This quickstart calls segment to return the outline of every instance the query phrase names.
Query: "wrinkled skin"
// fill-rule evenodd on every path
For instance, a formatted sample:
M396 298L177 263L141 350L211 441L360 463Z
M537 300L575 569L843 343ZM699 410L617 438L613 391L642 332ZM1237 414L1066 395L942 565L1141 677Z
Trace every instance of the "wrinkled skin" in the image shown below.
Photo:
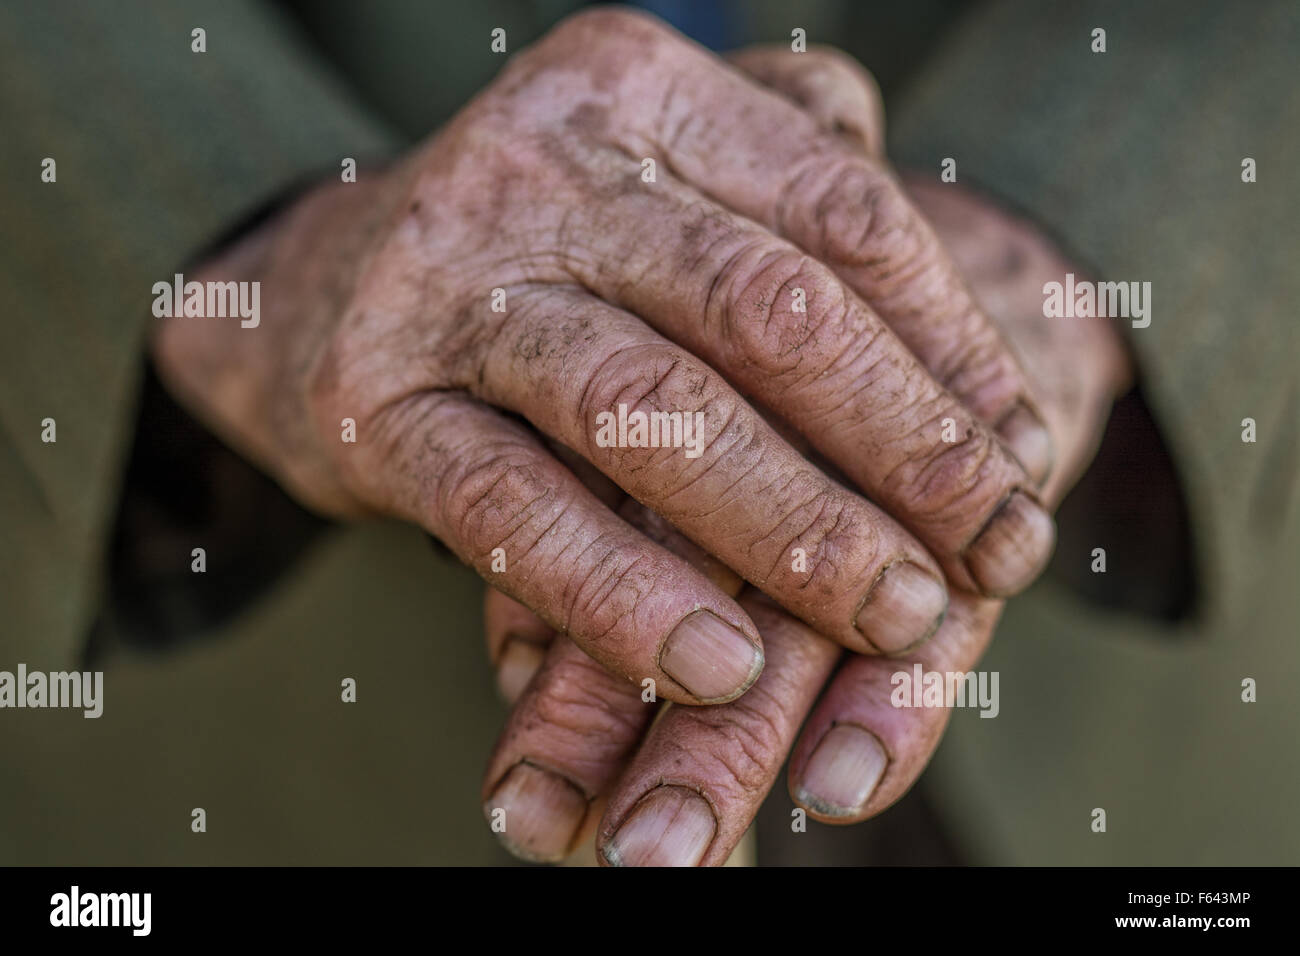
M265 316L255 331L212 320L163 323L154 344L165 379L191 407L311 506L334 515L392 514L418 523L617 674L657 680L662 697L688 702L734 699L762 670L761 640L749 616L701 574L609 512L509 411L578 454L800 619L854 651L895 653L932 635L946 608L945 574L955 585L1000 595L1025 587L1049 555L1055 532L1034 491L1050 466L1050 447L1016 362L887 168L866 149L880 138L873 90L862 81L856 116L830 132L807 112L645 17L611 10L577 15L520 56L445 129L386 172L315 190L262 231L208 264L199 279L259 279ZM678 448L599 448L595 416L625 403L632 410L703 413L705 450L694 459ZM841 485L793 449L777 428L804 439L872 500ZM357 442L340 441L343 419L356 421ZM994 431L994 427L1034 470L1032 479ZM643 158L656 160L655 182L643 181ZM507 569L492 571L493 549L503 549ZM807 570L793 570L794 549L807 553ZM504 311L492 311L495 289L504 290Z
M890 676L920 663L925 671L972 671L992 637L1003 602L955 591L947 618L933 639L902 658L851 656L750 591L740 600L762 631L768 656L765 672L741 699L716 707L672 707L650 728L657 709L641 699L640 690L603 673L582 653L520 605L494 590L487 591L484 628L505 698L516 703L484 780L485 811L504 805L521 824L503 838L512 851L528 859L557 861L595 831L601 862L636 865L716 865L725 862L748 828L788 757L790 798L822 823L853 823L875 816L900 798L920 775L942 736L950 712L944 708L894 709ZM959 264L978 297L1017 348L1059 451L1058 466L1043 491L1044 500L1056 504L1091 460L1114 398L1128 388L1132 371L1118 335L1107 321L1061 322L1042 319L1042 284L1081 267L1068 263L1035 228L959 187L913 176L907 186ZM653 536L703 568L732 594L742 585L637 503L627 501L622 512ZM813 756L824 738L860 755L839 778L808 779ZM619 836L637 807L643 828Z
M210 261L192 279L261 281L263 322L253 331L214 318L160 323L152 343L162 377L185 404L312 508L337 516L392 515L420 524L563 639L549 653L570 653L584 677L563 686L571 702L599 702L601 689L654 679L659 698L692 704L781 697L795 726L842 647L864 654L849 666L893 668L880 654L945 653L945 634L991 629L992 599L1021 591L1048 560L1055 532L1037 489L1060 476L1062 456L1026 373L880 155L881 109L869 76L839 54L750 51L731 67L651 20L625 11L595 10L571 18L518 57L444 129L387 169L312 190L268 224ZM698 458L678 448L608 448L596 441L596 417L625 403L632 411L701 413L706 444ZM550 795L586 819L604 785L568 782ZM726 813L701 862L713 862L745 815ZM754 760L755 773L734 775L744 801L763 786L767 764ZM769 746L753 754L778 751L794 727L764 719ZM895 753L867 808L876 806L904 759ZM594 752L582 758L608 776L617 762ZM609 740L628 754L638 734ZM342 441L343 422L355 422L356 442ZM741 580L756 590L737 602Z

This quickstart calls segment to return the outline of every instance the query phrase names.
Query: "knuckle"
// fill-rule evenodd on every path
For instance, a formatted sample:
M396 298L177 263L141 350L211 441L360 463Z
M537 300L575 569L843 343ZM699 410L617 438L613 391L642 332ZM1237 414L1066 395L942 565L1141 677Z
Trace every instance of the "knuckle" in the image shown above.
M755 542L753 549L755 557L770 565L765 580L785 577L794 548L802 549L808 557L807 575L801 575L799 591L833 599L843 592L843 568L861 548L861 533L843 497L810 476L802 476L798 481L770 497L778 523Z
M976 313L971 309L967 332L963 332L959 325L954 332L948 352L937 371L940 383L961 400L973 413L987 421L995 421L1028 389L1018 364L994 328L986 322L976 321Z
M619 7L602 6L579 11L569 16L556 25L543 41L558 41L567 48L589 49L593 45L625 44L641 46L648 42L659 41L673 36L672 31L658 20L642 12Z
M544 669L539 676L537 689L528 702L538 722L561 733L549 735L552 746L572 745L585 760L597 759L600 751L611 747L621 751L626 741L639 727L638 714L641 708L628 706L632 691L617 682L594 661L584 655L566 656L561 664Z
M588 372L578 404L578 413L583 421L589 421L601 412L616 408L618 404L641 400L645 395L657 392L657 385L678 369L681 357L672 350L657 345L633 344L613 349Z
M646 14L624 8L596 7L576 12L555 25L535 43L518 53L507 63L495 84L496 92L521 96L522 109L508 111L511 128L502 129L503 142L514 142L519 127L552 128L556 125L593 128L609 119L600 103L619 102L622 91L631 90L652 75L648 68L664 54L676 57L689 48L668 26ZM556 86L566 89L565 95L555 95Z
M558 494L553 480L541 472L536 456L507 440L490 449L476 461L457 467L445 480L445 491L435 509L434 521L436 527L453 529L453 538L478 551L502 546L544 513L556 507Z
M808 551L810 560L807 577L800 585L800 591L826 605L838 603L846 593L845 581L862 577L861 568L877 565L878 540L871 528L837 495L823 492L816 522L798 539ZM796 545L793 541L784 552L788 555Z
M689 461L682 453L688 438L704 440L701 427L726 416L739 400L722 393L708 369L677 348L658 343L643 343L617 349L604 358L588 375L578 402L579 420L591 426L585 432L594 454L615 457L627 472ZM643 415L647 425L644 444L638 440L635 447L596 447L596 425L601 415L627 416L628 422Z
M902 193L885 172L863 159L832 154L809 172L802 188L796 188L796 194L805 198L800 222L795 224L801 235L807 235L818 251L833 265L865 269L873 282L904 281L930 249L933 238L921 225Z
M952 443L931 440L931 433L937 433L939 426L933 419L924 432L915 431L913 447L903 463L892 471L886 482L891 498L918 517L937 519L955 517L961 521L985 511L990 501L1000 496L1000 483L997 478L998 460L993 441L967 418L952 413L957 422L959 440Z
M763 373L778 376L821 371L849 328L851 305L844 288L826 268L794 248L772 248L755 241L728 258L713 286L727 290L723 325L740 361Z
M694 463L684 459L680 466L660 480L661 496L668 499L680 494L695 497L698 501L712 503L702 506L709 512L724 508L740 497L746 497L755 486L755 478L773 470L769 463L772 446L760 431L761 423L736 396L725 396L708 400L703 404L701 433L707 437L701 440L701 456Z
M561 604L562 625L567 630L581 630L585 643L608 657L626 657L633 643L643 632L637 625L638 615L652 595L663 593L665 572L644 548L630 541L596 540L578 558L569 574L562 579Z
M707 755L707 759L716 765L715 772L709 775L711 785L745 794L763 791L771 782L780 766L787 744L787 735L784 730L781 703L756 686L735 702L694 714L704 737L695 753Z

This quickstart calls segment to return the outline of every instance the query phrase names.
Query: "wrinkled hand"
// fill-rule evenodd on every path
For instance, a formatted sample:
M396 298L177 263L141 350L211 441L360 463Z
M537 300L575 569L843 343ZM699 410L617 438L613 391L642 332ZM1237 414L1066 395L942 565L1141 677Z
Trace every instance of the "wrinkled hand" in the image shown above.
M597 847L604 862L634 865L718 865L726 860L752 821L788 755L790 797L813 817L827 823L855 823L885 810L915 782L937 746L949 716L945 708L896 709L891 703L891 675L920 663L926 672L965 672L974 668L993 632L1002 603L954 591L948 617L933 639L902 658L851 656L749 591L740 601L764 634L768 667L742 699L716 707L671 707L650 727L657 710L623 682L604 673L569 642L554 637L540 620L497 592L488 591L485 619L489 646L506 697L520 695L483 782L486 811L507 807L506 845L523 857L546 860L560 859L597 826ZM1034 228L961 189L929 178L908 180L914 198L953 254L983 305L995 316L1022 359L1061 456L1043 498L1055 504L1084 469L1101 435L1112 399L1128 387L1131 371L1118 335L1106 321L1060 322L1042 317L1042 284L1081 268L1067 263ZM723 587L739 588L741 583L634 502L624 503L624 514L709 572Z
M764 665L759 630L747 611L706 575L619 516L581 483L537 434L568 448L818 633L860 653L899 652L932 634L947 605L945 581L989 595L1013 594L1034 578L1052 549L1053 525L1032 489L1050 470L1052 451L1021 371L925 223L879 158L880 110L868 80L839 61L830 69L841 97L822 114L776 94L649 18L601 9L574 16L517 58L443 130L391 168L354 184L322 185L190 279L261 281L262 323L254 330L212 319L166 319L153 344L162 378L192 410L314 508L337 515L391 514L417 523L609 670L637 683L651 677L661 698L690 703L732 700L750 686ZM703 449L603 447L596 418L624 404L632 411L702 414ZM864 494L850 492L781 437L804 440ZM355 442L341 441L343 420L355 421ZM778 413L780 434L762 413Z

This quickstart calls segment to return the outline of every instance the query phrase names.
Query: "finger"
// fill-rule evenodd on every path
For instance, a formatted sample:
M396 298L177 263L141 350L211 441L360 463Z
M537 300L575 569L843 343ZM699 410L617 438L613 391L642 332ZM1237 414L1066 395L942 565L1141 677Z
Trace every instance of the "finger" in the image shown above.
M653 677L665 698L692 703L720 701L744 692L762 667L761 640L738 605L686 562L645 538L601 504L521 425L457 392L420 393L393 405L371 426L374 436L361 451L358 482L370 482L375 508L420 523L500 590L532 609L554 629L567 635L604 666L634 682Z
M949 615L934 638L908 656L887 660L848 656L810 715L790 760L789 787L792 798L815 818L828 823L853 823L875 815L899 799L921 774L938 743L951 713L948 706L916 706L912 690L917 664L921 667L923 682L972 671L987 645L1002 604L954 593ZM922 704L934 703L921 695Z
M662 174L655 188L625 193L591 211L591 235L612 237L613 247L574 260L581 281L604 299L615 301L724 373L739 389L780 414L856 484L927 546L956 585L991 595L1015 594L1035 578L1052 552L1054 528L1022 467L973 411L940 384L882 320L827 267L761 227L705 199L689 187ZM633 241L628 222L636 222L637 235L670 237L660 244ZM593 266L612 258L621 263L621 273ZM828 636L836 634L785 604ZM637 275L637 282L620 281L619 274Z
M609 83L612 115L631 118L603 128L612 143L631 156L652 158L679 178L729 208L787 238L829 266L857 291L950 392L985 422L993 423L1036 481L1041 481L1051 468L1051 445L1015 360L992 322L980 311L937 238L881 162L846 146L837 135L820 130L814 117L719 62L717 58L652 19L623 14L617 41L597 45L590 68L619 79ZM579 47L592 40L582 32L599 28L600 18L589 15L556 39Z
M750 597L741 602L761 629L768 658L764 673L743 699L715 708L670 707L652 729L612 792L597 834L597 848L603 862L614 865L657 866L721 865L741 839L776 778L805 715L842 652L839 648L776 608Z
M1043 279L1060 278L1079 267L1045 239L1039 227L955 184L942 184L932 177L913 173L902 178L909 195L943 239L946 248L977 294L987 314L992 316L1015 349L1053 440L1057 458L1050 479L1038 490L1041 501L1053 508L1091 461L1113 400L1132 387L1132 368L1122 336L1109 323L1043 322Z
M725 59L759 83L786 97L810 115L822 130L839 135L853 146L877 158L884 155L885 114L879 88L871 74L854 59L833 47L821 45L810 46L803 52L795 53L786 44L752 46L726 54Z
M484 779L485 810L490 817L497 808L504 808L513 828L501 834L507 848L532 860L560 860L579 845L598 812L599 800L621 770L656 710L654 686L635 688L622 681L593 677L590 660L575 651L567 638L559 639L549 654L544 678L514 707ZM707 574L731 597L740 593L741 580L652 513L625 497L618 512L655 542ZM527 610L505 598L495 604L488 623L516 622L516 626L528 626ZM613 506L620 505L611 497L604 499Z
M543 664L514 707L490 760L483 787L484 814L507 848L518 857L541 862L559 862L578 846L599 815L599 796L605 794L656 712L654 703L642 700L642 689L608 673L565 637L551 644Z
M703 574L728 596L737 597L742 591L744 584L743 579L719 560L689 540L660 515L646 508L633 499L625 496L617 512L622 518L649 538L683 559Z
M743 579L719 560L686 538L662 516L645 508L628 496L592 464L572 450L551 440L548 444L552 451L574 474L588 488L621 517L651 540L664 547L704 574L725 593L734 598L739 594L743 586Z
M554 631L527 607L489 586L484 594L484 628L490 660L497 678L498 688L504 700L511 704L517 699L541 665L547 648L554 637Z
M1015 450L1029 474L1041 487L1055 470L1057 450L1048 439L1053 429L1034 429L1047 415L1041 404L1028 403L1033 384L997 322L983 319L993 314L977 307L962 332L970 337L961 342L917 311L891 315L893 331L959 399L976 404L982 402L983 376L969 374L974 368L1013 384L1019 376L1016 393L1033 412L995 401L987 403L982 420L1001 429L1002 438ZM823 131L831 132L877 161L884 162L884 105L874 78L853 58L831 47L811 47L799 54L780 44L747 48L728 55L727 59L761 84L783 94L810 115ZM944 189L933 176L915 179L928 188ZM869 296L866 284L854 285L861 294ZM913 187L906 190L915 203Z
M659 336L636 317L612 307L576 287L545 286L512 291L510 311L479 364L459 370L460 381L487 401L527 416L537 428L585 456L637 500L662 515L690 539L826 635L862 652L897 651L929 636L941 618L947 598L940 571L924 548L878 508L836 484L791 448L724 380L696 357Z
M484 626L490 660L495 671L499 690L507 703L514 703L541 665L555 632L530 609L489 586L484 597ZM685 560L731 597L739 595L742 580L723 564L686 539L657 515L618 492L617 499L602 496L603 501L617 508L621 517L648 537ZM580 465L593 472L582 479L589 488L593 479L608 483L607 479L595 472L590 464L569 452L564 458L566 465Z

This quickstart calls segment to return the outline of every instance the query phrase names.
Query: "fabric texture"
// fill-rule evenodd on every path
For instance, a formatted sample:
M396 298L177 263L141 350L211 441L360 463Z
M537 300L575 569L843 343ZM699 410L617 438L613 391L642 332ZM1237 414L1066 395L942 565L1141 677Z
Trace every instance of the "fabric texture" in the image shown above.
M334 73L304 47L296 30L267 5L241 0L219 4L181 4L156 0L125 5L55 2L0 5L0 58L7 74L0 95L5 130L0 155L0 242L7 252L0 265L0 293L10 345L0 355L0 489L8 547L0 551L0 572L8 597L2 621L6 650L20 659L70 664L102 597L102 555L115 501L142 366L143 333L150 314L152 283L169 279L196 253L239 219L284 190L340 168L341 158L384 155L392 148L393 134L361 110ZM192 52L192 29L205 29L207 52ZM56 182L41 183L42 160L54 159ZM56 442L42 442L42 422L54 418Z
M1175 457L1189 500L1201 589L1196 617L1176 627L1088 606L1047 579L1010 604L983 668L1001 671L1003 710L994 722L959 713L925 781L977 860L1000 863L1293 864L1300 853L1294 809L1300 802L1295 750L1300 718L1289 689L1300 675L1295 581L1300 573L1296 302L1300 297L1300 196L1288 168L1300 142L1295 53L1300 47L1300 10L1285 1L1248 5L1106 2L1068 6L1014 0L982 6L954 31L891 112L891 151L896 161L937 172L944 157L956 158L959 182L976 183L1031 215L1104 280L1150 281L1153 313L1146 329L1119 319L1059 319L1050 321L1120 321L1138 358L1144 390ZM1115 542L1097 540L1108 552L1108 575L1142 576ZM1108 833L1090 830L1094 808L1108 810ZM1258 703L1241 701L1245 678L1258 681ZM1242 160L1257 161L1258 182L1242 182ZM1093 29L1106 29L1106 53L1092 53ZM1256 421L1257 443L1241 441L1245 418Z

